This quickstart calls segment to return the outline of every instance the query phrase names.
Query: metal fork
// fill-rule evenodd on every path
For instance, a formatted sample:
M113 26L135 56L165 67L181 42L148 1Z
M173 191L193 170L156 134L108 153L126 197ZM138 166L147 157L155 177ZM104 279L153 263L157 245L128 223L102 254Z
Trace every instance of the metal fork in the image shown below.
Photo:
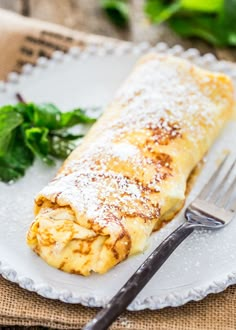
M126 283L111 300L104 309L101 310L92 321L85 326L82 330L106 330L113 322L126 308L138 294L163 264L182 241L191 234L194 230L200 228L213 229L218 229L223 227L229 223L234 217L236 209L236 202L234 197L236 179L236 175L233 171L235 167L236 161L229 161L230 156L226 156L221 163L208 182L197 197L188 207L185 212L185 217L187 221L182 224L161 243L150 255ZM227 163L230 163L229 168L224 175L224 170L227 166Z

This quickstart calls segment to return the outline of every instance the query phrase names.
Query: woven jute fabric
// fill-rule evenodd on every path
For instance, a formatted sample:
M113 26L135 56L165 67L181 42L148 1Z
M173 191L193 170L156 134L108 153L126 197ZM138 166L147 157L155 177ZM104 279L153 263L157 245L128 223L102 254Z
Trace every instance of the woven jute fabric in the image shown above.
M24 18L0 9L0 79L5 79L10 71L19 72L25 63L30 63L34 64L39 56L49 57L54 50L66 51L70 47L74 45L85 46L89 44L103 44L108 38L90 35L52 24ZM162 310L154 311L126 312L112 325L111 329L154 330L160 329L191 330L199 329L210 330L229 330L236 329L236 287L230 287L225 292L215 295L211 295L199 302L192 302L177 308L166 308ZM27 326L43 326L60 329L79 329L95 315L98 309L84 307L80 305L72 305L43 298L34 293L29 292L0 277L0 326L18 325ZM109 39L110 42L123 42Z
M0 9L0 79L6 79L8 72L20 72L23 65L28 63L33 64L35 63L38 57L49 57L56 50L66 52L70 47L77 46L82 48L88 45L97 45L105 43L103 42L117 43L117 40L106 37L94 35L69 29L58 25L40 21L35 19L31 19ZM119 43L125 43L125 41L119 41Z
M197 329L206 330L231 330L236 329L236 291L235 287L230 287L225 292L215 295L211 295L199 302L192 302L177 308L166 308L162 310L154 311L126 312L112 325L111 329L116 330L123 330L127 329L138 330L168 330L172 329L179 330L193 330ZM61 329L79 329L94 316L98 309L87 308L80 305L76 305L66 304L58 301L48 300L39 296L35 293L31 293L9 282L2 278L0 281L0 325L22 325L29 326L38 325Z

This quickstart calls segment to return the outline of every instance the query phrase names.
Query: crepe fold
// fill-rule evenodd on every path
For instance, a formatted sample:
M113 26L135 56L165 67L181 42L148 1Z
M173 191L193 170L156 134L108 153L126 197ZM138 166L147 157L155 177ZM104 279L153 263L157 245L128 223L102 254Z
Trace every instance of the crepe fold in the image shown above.
M207 151L232 113L233 103L233 89L231 80L223 74L208 72L184 60L165 55L159 55L152 53L141 58L134 69L102 116L92 128L82 143L72 153L64 163L54 179L37 195L35 202L35 220L29 230L27 240L29 246L49 264L64 271L77 274L88 275L92 272L103 273L129 256L144 250L152 231L160 228L163 222L172 219L183 205L185 199L186 185L189 175Z

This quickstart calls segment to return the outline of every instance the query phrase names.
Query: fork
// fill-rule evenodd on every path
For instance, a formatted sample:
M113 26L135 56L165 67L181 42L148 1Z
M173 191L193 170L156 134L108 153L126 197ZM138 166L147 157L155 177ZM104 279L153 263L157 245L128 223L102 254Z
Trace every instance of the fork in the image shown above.
M163 264L182 241L186 238L196 229L202 228L209 229L220 229L229 223L233 218L235 214L236 208L234 197L234 191L236 180L236 176L233 172L236 162L236 160L230 162L230 166L224 175L224 168L227 168L229 158L228 154L221 162L217 169L213 174L208 182L196 198L188 207L185 212L186 221L182 224L163 241L149 256L126 283L110 301L105 308L100 311L91 322L84 326L82 330L106 330L113 322L126 308L138 294ZM216 180L218 176L220 179Z

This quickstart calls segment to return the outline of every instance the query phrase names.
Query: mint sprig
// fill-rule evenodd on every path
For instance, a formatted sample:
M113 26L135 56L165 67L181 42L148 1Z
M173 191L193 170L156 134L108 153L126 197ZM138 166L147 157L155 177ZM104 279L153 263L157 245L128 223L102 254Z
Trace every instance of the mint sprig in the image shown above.
M166 21L175 32L183 37L195 37L203 39L209 43L219 47L232 46L236 46L236 0L146 0L144 9L146 14L152 23L159 24Z
M7 105L0 108L0 180L5 182L14 181L18 179L24 175L26 170L32 165L35 158L39 158L48 165L54 164L54 158L65 159L75 147L75 140L84 136L72 134L67 129L78 124L93 124L97 119L89 117L83 109L79 108L66 112L62 112L57 106L51 103L44 103L40 104L30 103L26 103L18 93L17 97L20 102L14 105Z

